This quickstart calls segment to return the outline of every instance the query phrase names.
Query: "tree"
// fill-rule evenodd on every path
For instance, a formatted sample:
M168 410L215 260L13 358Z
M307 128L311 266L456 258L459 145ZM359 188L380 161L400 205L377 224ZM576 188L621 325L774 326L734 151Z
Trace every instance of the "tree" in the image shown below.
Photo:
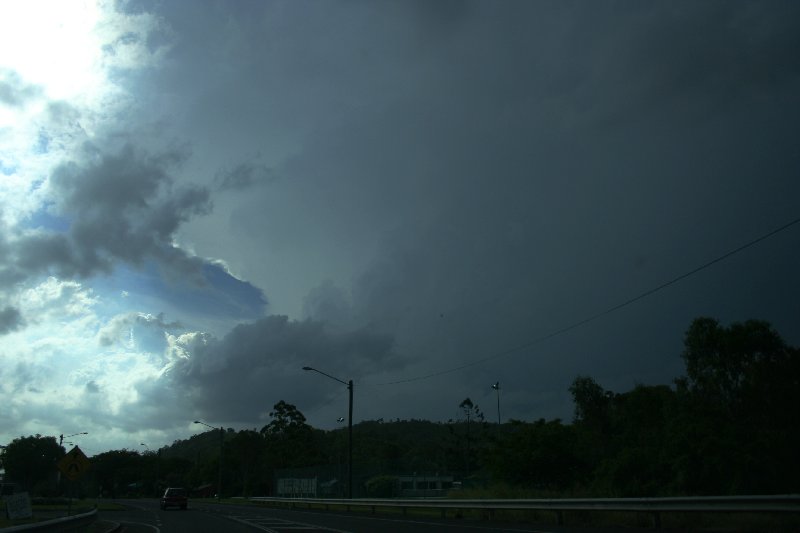
M791 491L798 489L797 479L800 475L796 452L800 447L800 432L797 422L800 418L800 349L789 347L769 323L756 319L724 327L712 318L702 317L693 321L685 335L683 358L686 364L686 377L678 380L679 389L685 397L686 410L692 414L683 428L686 434L683 459L686 464L685 473L690 490L701 493L714 492L738 493L747 492ZM706 456L713 452L717 461L709 461ZM719 443L736 443L734 448Z
M709 318L698 318L693 321L685 336L685 348L682 356L685 361L689 387L694 391L731 405L739 403L751 388L760 388L764 380L772 381L781 377L775 371L790 370L786 366L790 361L792 352L768 322L753 320L733 324L727 328L720 326L716 320Z
M575 411L574 418L575 422L585 424L595 429L602 430L608 423L610 400L613 396L613 394L604 390L595 380L587 376L577 376L569 388L570 393L572 394L575 405Z
M533 423L528 423L512 420L508 431L499 437L498 443L489 456L489 468L495 478L517 485L551 491L555 490L562 491L570 489L575 483L583 479L588 474L588 465L578 450L574 427L563 425L560 420L547 421L541 419Z
M482 424L484 421L484 416L478 405L473 403L470 398L466 398L459 404L459 408L463 409L466 419L465 458L466 475L469 477L471 471L471 467L475 462L474 457L475 453L474 448L471 444L473 440L473 436L471 434L471 421L473 418L480 421Z
M600 494L619 496L658 496L672 493L674 486L674 450L671 444L671 438L675 433L674 422L677 410L677 403L674 391L665 385L654 386L636 385L632 391L616 394L606 393L607 402L607 431L599 438L608 443L604 448L595 444L599 448L604 449L594 473L593 489Z
M6 473L6 479L17 482L27 491L33 492L36 488L36 492L52 490L54 486L58 462L65 454L64 448L59 445L55 437L38 435L22 437L13 440L6 448L3 457L3 467Z
M230 462L238 469L236 482L240 485L239 490L233 490L246 497L250 496L254 482L258 480L260 460L266 451L266 442L262 435L253 430L244 430L237 433L226 445L225 456L230 458Z
M262 434L279 435L288 435L292 433L301 432L310 427L306 422L305 416L293 405L281 400L273 406L273 410L268 415L273 419L270 423L263 427L261 431Z
M111 450L92 457L92 467L91 472L99 490L104 494L113 497L119 497L126 496L141 479L142 458L137 451L124 450Z
M273 420L261 429L261 433L267 441L270 456L276 468L287 468L307 466L315 464L321 459L322 455L316 441L312 427L306 423L306 417L293 405L282 400L273 406L273 411L269 413Z

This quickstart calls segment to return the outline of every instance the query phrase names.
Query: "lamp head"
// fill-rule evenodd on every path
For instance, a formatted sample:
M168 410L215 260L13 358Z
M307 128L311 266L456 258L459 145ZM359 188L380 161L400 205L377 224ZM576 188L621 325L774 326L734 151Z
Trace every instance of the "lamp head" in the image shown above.
M309 371L314 370L313 368L308 366L305 366L301 368L305 371Z

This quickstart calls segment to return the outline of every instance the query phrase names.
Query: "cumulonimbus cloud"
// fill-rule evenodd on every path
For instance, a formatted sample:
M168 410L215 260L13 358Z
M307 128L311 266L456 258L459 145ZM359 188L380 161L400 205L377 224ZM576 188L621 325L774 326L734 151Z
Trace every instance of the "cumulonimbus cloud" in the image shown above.
M137 388L140 401L128 407L137 411L166 407L176 413L161 413L167 418L185 416L188 411L205 417L244 422L253 421L280 399L297 402L319 404L330 394L332 382L321 381L311 392L304 386L303 398L295 398L298 394L296 387L299 380L307 381L309 377L303 375L302 367L311 366L349 377L357 377L380 367L393 367L397 362L393 350L394 340L391 335L373 332L365 329L343 332L332 332L324 323L312 320L294 321L285 316L272 315L251 323L238 325L221 339L207 334L186 334L168 337L167 357L171 362L159 380L140 384Z
M211 210L210 192L203 187L193 186L176 187L169 171L183 160L183 155L177 151L149 154L127 145L117 152L96 154L86 163L69 162L58 167L50 180L53 203L47 208L51 216L58 217L67 227L66 231L60 232L45 228L27 228L9 243L15 261L13 266L29 275L46 273L66 278L77 277L85 278L94 274L110 272L118 261L140 266L146 260L154 260L166 271L197 275L202 262L174 245L174 235L180 225L195 215L207 214Z

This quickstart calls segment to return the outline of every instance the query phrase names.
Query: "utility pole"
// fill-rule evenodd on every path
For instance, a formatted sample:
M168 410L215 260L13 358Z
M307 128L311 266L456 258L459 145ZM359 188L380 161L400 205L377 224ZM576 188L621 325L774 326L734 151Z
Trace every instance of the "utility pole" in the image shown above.
M498 425L502 424L501 423L500 408L500 386L499 381L492 385L493 389L497 391L497 407Z
M222 477L222 463L223 459L224 439L224 430L223 426L219 426L220 436L220 446L219 457L218 474L217 497L218 503L221 499ZM194 423L203 425L214 430L218 429L200 420L195 420Z
M347 386L349 394L349 406L348 429L348 498L353 499L353 436L352 432L353 414L353 380L351 379L346 382L319 370L308 366L301 368L305 371L314 371Z

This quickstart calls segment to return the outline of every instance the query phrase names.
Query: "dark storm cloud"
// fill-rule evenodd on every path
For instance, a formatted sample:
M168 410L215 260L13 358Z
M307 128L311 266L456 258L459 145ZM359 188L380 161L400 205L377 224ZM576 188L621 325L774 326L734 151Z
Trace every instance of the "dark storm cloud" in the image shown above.
M24 321L18 309L11 306L7 306L0 310L0 336L9 333L18 329L24 325Z
M490 384L501 380L510 417L571 416L567 387L576 375L591 375L607 388L623 390L637 382L668 383L681 372L681 337L693 317L710 314L726 322L756 317L774 322L779 331L792 331L800 254L795 232L787 232L645 300L552 338L548 335L645 292L797 217L797 140L800 121L799 5L792 2L737 3L712 1L656 3L412 2L281 4L215 4L206 11L163 5L168 22L182 39L173 46L173 68L137 87L157 101L163 94L179 94L187 117L181 126L224 155L265 152L263 166L245 156L216 175L217 188L247 192L229 213L234 242L212 236L252 272L267 271L261 281L307 293L303 311L313 322L295 322L274 317L235 329L224 339L197 336L165 378L141 385L144 407L129 416L162 418L159 409L169 404L181 418L190 404L204 417L251 420L278 400L302 397L310 408L324 404L336 383L311 383L296 370L306 364L375 386L360 388L358 417L450 417L464 396L492 398ZM349 334L376 354L374 364L344 347ZM459 371L395 386L378 384L463 368ZM312 262L319 268L304 278L292 276Z
M140 267L146 259L155 260L169 276L188 275L200 279L200 261L172 245L172 239L179 226L193 216L209 213L210 199L208 190L194 186L174 186L169 172L185 158L181 152L165 152L152 155L140 152L128 145L115 154L91 153L87 163L67 163L56 169L50 181L54 197L53 211L68 223L69 228L64 234L37 230L29 231L14 244L18 267L30 273L46 272L65 277L86 277L99 272L110 272L116 262L126 262Z
M218 172L214 180L221 191L230 190L242 191L257 185L265 185L276 179L273 170L265 166L266 165L250 162L241 163L230 170Z
M337 286L330 280L326 280L318 287L312 289L306 296L303 303L303 317L337 326L343 323L350 324L353 318L353 310L346 292L341 288Z
M301 218L314 217L314 234L347 247L383 228L380 252L352 289L352 314L398 337L398 351L416 365L394 375L401 379L452 368L523 345L652 288L797 216L796 139L799 114L798 8L790 4L682 3L666 4L622 3L613 12L599 4L503 4L479 3L435 39L409 39L403 30L426 28L387 22L378 10L367 16L383 34L367 30L331 49L324 34L302 47L290 35L279 36L301 48L301 61L288 71L304 87L324 87L328 101L358 103L347 116L298 113L315 126L298 155L277 170L289 188L302 192L303 209L291 227L297 241L307 238L312 226ZM718 287L699 276L683 288L610 317L537 350L520 350L514 359L476 367L457 378L468 389L499 377L521 388L565 391L572 377L588 372L614 387L629 387L637 380L668 382L680 371L680 338L692 317L708 312L742 319L764 311L787 326L786 305L771 308L759 300L782 291L799 259L789 237L771 244L786 253L766 276L775 279L762 295L738 296L754 275L740 263L717 269ZM406 75L374 92L384 66ZM241 221L251 220L260 203L254 199ZM355 54L366 44L384 55ZM326 304L341 309L341 297Z
M139 393L144 400L128 409L146 413L132 416L147 418L148 409L174 411L166 415L202 416L212 419L246 423L259 421L279 399L305 404L314 403L336 394L336 387L322 380L308 386L307 381L320 377L307 375L300 368L310 366L347 376L359 376L379 366L393 366L392 337L363 330L331 333L321 321L292 321L283 316L270 316L252 323L237 326L221 340L208 335L198 335L182 345L183 351L174 352L175 362L159 381L139 384ZM304 382L302 394L297 391Z

